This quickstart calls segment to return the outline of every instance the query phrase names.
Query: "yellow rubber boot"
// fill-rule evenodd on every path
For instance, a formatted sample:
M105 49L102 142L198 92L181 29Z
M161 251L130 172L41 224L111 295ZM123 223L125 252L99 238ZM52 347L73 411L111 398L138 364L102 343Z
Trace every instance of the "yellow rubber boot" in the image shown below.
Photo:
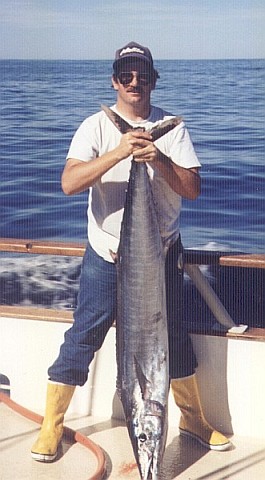
M44 462L51 462L57 457L57 449L63 434L63 427L64 415L68 407L74 392L76 386L52 383L48 383L47 389L46 408L45 415L39 435L31 450L31 455L34 460Z
M205 447L212 450L223 451L229 449L231 446L231 441L221 433L215 430L206 420L203 413L195 374L188 377L171 380L171 387L175 401L175 402L180 409L182 414L179 426L180 434L192 437Z

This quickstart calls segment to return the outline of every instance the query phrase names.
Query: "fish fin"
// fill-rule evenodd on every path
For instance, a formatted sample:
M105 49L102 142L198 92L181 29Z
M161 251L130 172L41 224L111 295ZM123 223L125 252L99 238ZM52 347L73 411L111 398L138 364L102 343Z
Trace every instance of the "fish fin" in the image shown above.
M165 121L149 130L149 132L152 136L153 141L154 141L158 139L173 129L182 122L182 118L180 117L174 117L170 119Z
M118 254L114 252L110 249L109 248L109 252L114 263L116 264L118 260Z
M150 396L148 386L152 385L151 384L146 377L143 372L140 364L135 356L134 355L134 360L137 377L139 384L143 400L147 400Z
M105 113L110 120L122 134L126 133L129 131L133 130L133 127L128 123L121 117L115 112L111 109L105 105L103 105L102 103L101 108Z

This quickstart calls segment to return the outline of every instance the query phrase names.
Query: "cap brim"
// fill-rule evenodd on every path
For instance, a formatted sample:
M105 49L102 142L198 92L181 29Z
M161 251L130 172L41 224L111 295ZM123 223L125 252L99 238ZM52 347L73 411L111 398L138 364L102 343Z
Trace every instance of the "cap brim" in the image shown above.
M133 55L129 54L131 55L125 55L121 58L115 60L113 64L113 68L115 69L120 64L127 60L127 61L140 60L144 63L148 65L149 67L153 68L153 63L152 65L151 61L146 58L143 58L143 56L139 54L140 55L135 54Z

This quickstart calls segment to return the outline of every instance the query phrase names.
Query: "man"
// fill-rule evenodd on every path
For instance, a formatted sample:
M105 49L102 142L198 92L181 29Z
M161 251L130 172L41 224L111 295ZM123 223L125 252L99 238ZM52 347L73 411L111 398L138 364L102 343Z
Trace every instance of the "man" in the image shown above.
M183 122L154 143L147 131L131 131L122 135L103 111L85 119L74 136L67 157L67 162L62 175L62 189L68 196L89 189L88 220L88 245L83 261L77 307L74 316L74 324L67 332L58 358L48 370L49 376L46 411L40 434L32 449L32 456L35 460L48 462L56 458L58 445L62 436L64 415L69 405L76 385L83 385L87 379L89 365L104 339L115 318L116 310L116 269L110 253L117 251L127 185L132 155L136 161L147 162L155 202L158 208L158 217L161 234L167 250L166 275L171 387L176 402L182 412L180 432L195 438L207 448L225 450L230 446L229 440L210 426L203 416L194 372L197 364L190 340L181 323L181 293L183 278L181 263L182 248L179 233L179 217L182 197L195 200L200 192L199 163L187 130ZM112 84L117 93L117 103L111 108L133 127L143 127L147 130L167 119L172 118L171 114L151 105L150 98L159 76L154 67L152 56L148 48L132 42L116 52Z

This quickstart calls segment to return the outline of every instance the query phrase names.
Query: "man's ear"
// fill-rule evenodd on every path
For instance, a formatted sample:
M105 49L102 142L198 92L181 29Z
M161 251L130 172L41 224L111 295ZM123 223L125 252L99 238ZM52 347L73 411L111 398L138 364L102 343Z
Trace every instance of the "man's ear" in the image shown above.
M153 78L151 85L151 89L154 90L156 86L156 83L157 79L155 78Z
M118 83L117 78L114 74L112 77L112 87L116 90L118 90Z
M154 70L153 72L152 79L151 88L153 91L156 87L156 83L158 78L160 78L159 75L158 71L156 70Z

